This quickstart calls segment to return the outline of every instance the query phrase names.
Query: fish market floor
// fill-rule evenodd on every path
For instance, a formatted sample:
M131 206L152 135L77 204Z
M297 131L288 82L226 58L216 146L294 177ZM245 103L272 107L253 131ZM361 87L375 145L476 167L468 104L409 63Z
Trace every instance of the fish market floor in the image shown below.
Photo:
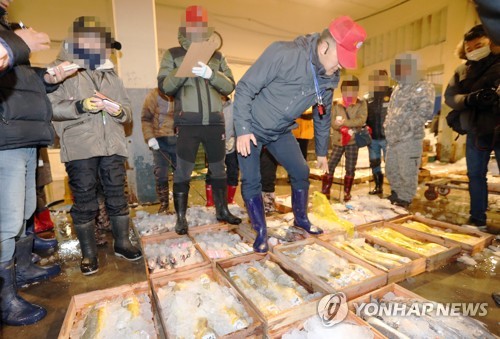
M45 255L46 260L60 262L62 266L62 274L49 281L35 284L21 290L20 294L29 301L44 306L49 314L41 321L31 326L17 327L4 326L0 330L0 338L57 338L63 322L70 299L74 295L146 280L144 261L129 262L115 256L112 247L112 237L110 233L106 234L108 244L99 248L99 272L93 275L84 277L79 270L80 251L73 231L69 239L60 239L60 245L57 253ZM400 285L426 298L441 302L467 302L488 303L488 315L477 318L485 323L493 334L500 335L500 310L491 297L491 292L500 291L500 266L493 258L476 266L468 266L462 263L454 263L430 273L424 273L400 283ZM417 197L409 210L414 213L420 213L428 217L460 224L466 222L468 207L468 195L466 191L454 190L447 196L429 202L422 196L427 186L420 184ZM500 196L490 195L490 209L488 213L488 222L500 230ZM193 182L190 194L190 205L204 205L204 181L198 180ZM290 189L284 171L280 168L278 175L277 195L290 194ZM369 189L373 188L367 182L353 186L352 195L366 195ZM332 192L332 200L340 198L342 186L334 185ZM321 189L321 181L311 180L311 191ZM156 212L158 205L138 207L152 213ZM236 201L239 205L244 206L238 189ZM385 185L386 196L389 192L389 186ZM131 212L133 217L136 209L132 208ZM173 202L169 210L173 211Z

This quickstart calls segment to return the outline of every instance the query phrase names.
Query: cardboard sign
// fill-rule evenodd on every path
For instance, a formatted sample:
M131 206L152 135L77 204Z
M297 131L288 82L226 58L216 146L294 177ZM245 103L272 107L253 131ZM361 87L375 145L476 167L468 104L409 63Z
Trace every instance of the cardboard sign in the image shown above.
M207 64L210 59L215 51L220 45L219 37L214 34L213 33L209 40L201 42L192 42L185 56L181 65L178 69L175 76L178 77L195 77L196 75L192 73L192 67L199 67L198 62L200 61Z

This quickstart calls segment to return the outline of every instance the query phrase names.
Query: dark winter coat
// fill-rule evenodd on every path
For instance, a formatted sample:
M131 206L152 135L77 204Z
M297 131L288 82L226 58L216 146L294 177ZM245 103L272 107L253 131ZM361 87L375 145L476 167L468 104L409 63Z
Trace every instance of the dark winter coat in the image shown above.
M224 125L224 117L221 96L227 96L234 91L235 84L234 79L231 71L223 55L218 51L215 52L207 64L212 69L213 73L211 78L207 79L197 76L186 78L181 78L174 76L183 61L191 42L179 32L178 38L181 46L172 48L166 51L162 59L158 77L158 87L162 92L175 98L174 103L174 121L176 126L181 125Z
M339 79L339 71L331 76L324 75L324 69L317 57L317 45L320 34L301 36L292 41L272 43L245 74L237 84L234 105L234 117L236 136L252 133L265 141L276 141L279 136L292 130L297 127L295 120L310 107L316 104L316 94L311 63L315 71L325 107L325 115L320 119L317 109L313 109L316 155L326 157L328 149L333 89L337 86Z
M30 50L26 43L4 24L0 22L0 35L11 55L11 66L0 74L0 150L49 145L53 143L55 134L51 124L52 108L46 93L56 89L57 85L46 84L43 79L46 69L31 67L29 60Z

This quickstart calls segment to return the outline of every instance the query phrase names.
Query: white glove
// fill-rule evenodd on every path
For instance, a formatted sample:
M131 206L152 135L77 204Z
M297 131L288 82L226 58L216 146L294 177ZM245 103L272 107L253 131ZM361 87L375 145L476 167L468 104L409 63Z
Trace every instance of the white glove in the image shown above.
M203 78L207 79L211 78L211 77L213 73L212 69L202 62L199 61L198 64L201 67L193 67L192 69L192 73Z
M154 150L159 150L159 144L156 138L152 138L148 140L148 144L149 148L153 149Z

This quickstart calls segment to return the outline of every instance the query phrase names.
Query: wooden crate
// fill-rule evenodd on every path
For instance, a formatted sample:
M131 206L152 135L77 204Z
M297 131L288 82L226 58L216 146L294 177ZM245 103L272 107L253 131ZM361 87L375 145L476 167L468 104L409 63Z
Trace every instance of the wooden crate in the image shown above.
M298 329L299 330L303 329L304 323L311 317L305 317L305 318L291 324L269 332L267 338L272 339L280 339L285 334L294 329ZM362 319L354 314L352 311L349 311L346 318L342 321L347 321L361 326L365 326L369 328L374 333L374 338L379 339L387 338L382 334L372 327Z
M352 300L348 301L348 306L351 311L356 312L356 305L366 303L370 303L374 299L378 299L382 298L386 294L392 292L397 296L402 297L413 299L426 300L426 299L394 283L392 283L383 287Z
M287 264L271 253L265 255L253 253L248 255L219 261L215 264L217 268L241 295L246 295L233 281L225 270L242 263L248 263L254 261L263 261L270 260L278 265L299 284L305 288L309 292L320 292L320 297L314 299L286 310L275 316L266 317L250 299L249 302L259 315L264 321L266 333L277 330L283 327L305 318L312 316L317 313L317 303L324 294L322 289L312 281L304 279L304 277L301 273L296 271L294 267Z
M189 237L197 244L200 249L205 255L208 258L213 262L219 260L226 258L216 258L212 259L209 256L197 242L195 238L198 235L205 233L211 233L215 232L224 231L230 233L237 234L243 242L247 244L252 247L255 237L255 235L253 238L244 231L240 231L239 227L235 225L225 224L218 224L216 225L211 225L196 227L189 231ZM247 254L246 252L245 254L235 255L228 256L227 258L233 257Z
M275 196L275 207L277 212L282 213L287 213L292 212L292 207L284 204L280 201L290 197L290 193L286 195Z
M415 231L393 223L393 222L382 221L380 222L372 223L367 225L359 226L357 229L366 239L373 243L383 246L392 251L405 250L402 246L390 243L370 235L364 232L372 228L379 227L386 227L390 228L416 240L424 242L432 242L425 238ZM461 250L459 246L455 245L449 245L442 245L448 249L429 256L422 255L426 260L426 271L432 271L456 260Z
M395 254L407 257L411 259L411 262L405 263L398 267L390 269L389 268L387 272L388 278L388 283L394 283L402 281L410 277L415 276L424 272L426 268L426 258L414 252L407 250L403 248L399 248L394 250L389 248L389 252ZM365 242L372 246L376 243L370 240L365 238ZM338 247L333 243L326 237L323 238L324 241L332 244L333 246ZM369 261L365 263L370 264ZM343 251L340 247L339 250Z
M148 281L152 278L160 276L167 275L188 270L194 268L206 266L209 266L211 262L210 260L196 243L187 235L178 235L174 232L169 232L158 235L143 237L141 239L141 244L143 251L143 259L145 263L147 277ZM184 238L189 241L193 243L197 251L202 255L203 261L195 264L183 266L168 270L164 270L157 272L151 273L148 264L148 258L145 251L146 245L164 242L170 239L176 239Z
M327 293L343 292L348 299L354 298L385 285L387 282L387 273L375 268L364 261L357 258L341 250L326 242L324 242L316 238L309 238L305 240L289 244L284 244L277 246L273 249L274 254L284 262L293 267L295 271L300 272L304 279L310 280L311 284L319 286L321 290ZM351 263L357 264L367 269L375 275L361 282L350 285L341 289L337 290L332 286L318 277L307 268L299 265L283 253L294 248L317 244L331 251L337 255L347 260Z
M492 243L494 236L480 231L465 227L458 226L450 223L433 220L420 216L410 215L390 221L403 227L404 227L404 223L408 221L414 221L426 224L428 226L445 230L449 229L456 233L460 233L472 236L477 237L477 241L472 244L466 243L451 239L411 229L412 231L417 232L423 237L428 240L443 245L458 245L464 250L473 254L477 253L481 251Z
M168 334L168 329L164 320L161 304L157 293L158 289L166 285L170 282L177 282L185 280L192 280L204 274L208 275L211 279L221 285L229 288L231 292L243 305L249 316L253 318L253 323L246 328L221 337L221 338L226 339L251 338L262 338L264 333L264 324L263 319L260 315L253 307L239 290L234 288L232 284L226 279L228 278L212 265L212 266L199 267L186 271L179 272L166 276L154 277L150 280L154 298L159 312L159 316L164 332L165 337L170 338Z
M71 331L74 324L78 321L82 311L83 310L90 305L99 303L105 300L111 300L121 296L124 296L134 294L136 295L144 293L149 295L152 307L152 311L154 315L153 300L148 282L144 281L139 283L123 285L117 287L80 294L72 296L58 337L60 339L70 338ZM160 338L156 320L153 316L153 321L155 328L157 337Z

